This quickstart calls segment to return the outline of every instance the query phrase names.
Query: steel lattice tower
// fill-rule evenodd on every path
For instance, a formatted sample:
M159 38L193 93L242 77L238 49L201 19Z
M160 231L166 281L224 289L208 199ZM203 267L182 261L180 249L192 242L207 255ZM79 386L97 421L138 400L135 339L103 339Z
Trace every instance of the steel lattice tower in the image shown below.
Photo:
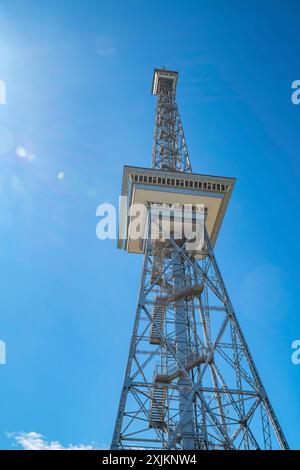
M235 313L215 258L213 249L234 184L234 179L196 174L192 172L182 126L175 98L178 73L155 69L151 93L157 96L152 169L124 167L122 195L128 198L127 205L123 203L119 247L131 252L143 253L144 257L139 295L125 376L111 445L111 449L199 449L206 450L229 449L288 449L288 445L265 390ZM172 203L191 204L192 215L198 202L204 206L205 223L202 244L196 249L190 251L187 238L174 239L176 216L172 218L173 229L169 238L163 236L163 214ZM129 207L134 202L146 207L144 228L148 236L135 240L131 233L132 214ZM160 211L159 221L160 239L150 237L151 215L149 208L154 206Z

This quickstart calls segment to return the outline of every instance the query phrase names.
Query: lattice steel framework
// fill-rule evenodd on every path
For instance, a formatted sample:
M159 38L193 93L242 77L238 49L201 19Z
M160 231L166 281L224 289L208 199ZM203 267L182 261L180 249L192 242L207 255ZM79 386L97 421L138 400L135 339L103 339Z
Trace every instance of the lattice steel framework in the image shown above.
M210 240L205 229L201 256L198 260L186 250L186 240L151 240L150 235L146 241L139 296L126 371L111 445L111 449L199 449L206 450L229 449L288 449L288 445L259 375L238 321L218 267ZM157 106L152 167L186 173L191 172L190 162L175 97L176 86L166 79L157 89Z
M159 89L155 121L152 168L166 169L190 173L192 172L190 161L179 112L175 97L175 92L170 84L166 79L163 84Z

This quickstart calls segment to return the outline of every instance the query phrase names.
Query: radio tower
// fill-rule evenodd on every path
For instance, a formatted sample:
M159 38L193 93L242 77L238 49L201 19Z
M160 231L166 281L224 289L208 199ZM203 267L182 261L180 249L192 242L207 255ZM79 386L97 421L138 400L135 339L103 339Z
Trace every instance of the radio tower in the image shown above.
M112 440L111 449L199 449L206 450L229 449L288 449L288 445L259 375L238 321L215 258L213 249L236 179L192 173L187 147L175 97L178 73L162 69L155 69L151 93L157 97L152 165L151 169L125 166L123 177L122 200L120 230L118 246L131 253L142 253L144 257L137 307L124 381ZM192 245L189 235L178 236L182 227L189 227L187 220L194 224L202 218L202 234L198 233ZM143 214L139 237L135 234L137 212L131 209L135 203ZM170 234L166 236L167 220L170 226ZM182 219L183 208L186 219Z

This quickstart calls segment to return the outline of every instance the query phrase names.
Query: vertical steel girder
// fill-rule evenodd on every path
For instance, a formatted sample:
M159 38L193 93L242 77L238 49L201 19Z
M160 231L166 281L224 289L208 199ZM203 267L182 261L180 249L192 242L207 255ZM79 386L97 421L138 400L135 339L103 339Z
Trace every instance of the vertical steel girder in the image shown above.
M288 444L266 393L231 303L208 236L205 229L202 257L196 260L186 249L187 240L179 242L172 238L168 239L150 240L151 219L148 224L149 234L146 243L138 301L125 376L111 445L111 449L196 449L207 450L230 449L288 449ZM158 96L152 166L157 168L191 173L191 168L182 127L174 94L171 89L162 88Z

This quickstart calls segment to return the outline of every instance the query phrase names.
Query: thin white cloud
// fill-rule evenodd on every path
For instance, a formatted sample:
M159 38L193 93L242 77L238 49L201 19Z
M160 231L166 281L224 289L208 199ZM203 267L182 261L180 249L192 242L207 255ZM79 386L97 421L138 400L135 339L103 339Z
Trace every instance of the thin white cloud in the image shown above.
M98 47L97 50L97 54L100 56L104 56L113 55L116 51L115 47Z
M115 54L116 53L116 49L114 41L112 37L108 36L101 36L96 38L96 46L97 54L100 56L111 56Z
M49 441L43 434L36 432L20 432L18 433L6 433L7 437L14 440L13 447L17 447L23 450L80 450L107 449L109 446L98 446L94 443L86 445L84 444L68 444L67 446L63 446L59 441Z

